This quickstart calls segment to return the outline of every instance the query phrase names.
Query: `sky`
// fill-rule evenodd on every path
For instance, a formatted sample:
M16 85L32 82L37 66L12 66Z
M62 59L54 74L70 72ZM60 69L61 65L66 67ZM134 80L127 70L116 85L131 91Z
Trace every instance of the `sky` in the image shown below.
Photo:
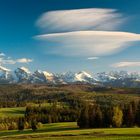
M0 3L0 65L13 70L18 67L24 66L30 69L28 70L34 71L38 69L45 70L51 72L60 72L73 71L75 72L83 70L92 73L115 70L140 71L140 0L65 0L1 0Z

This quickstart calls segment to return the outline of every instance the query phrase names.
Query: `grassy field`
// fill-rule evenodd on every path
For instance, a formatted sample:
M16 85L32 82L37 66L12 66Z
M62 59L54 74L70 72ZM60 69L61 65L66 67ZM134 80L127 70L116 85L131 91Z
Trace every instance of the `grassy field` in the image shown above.
M3 118L8 116L9 117L20 117L24 116L25 110L26 107L16 107L14 108L0 108L0 117L2 117ZM44 106L49 107L53 105L49 103L48 103L42 103L41 106ZM27 105L34 106L39 106L39 104L32 103L28 103ZM57 103L57 107L61 107L61 104L63 103L59 102Z
M1 131L0 134L0 140L5 140L3 139L12 140L22 140L20 139L27 140L71 140L69 139L78 140L139 140L140 138L140 128L117 128L99 129L79 129L74 121L70 123L55 123L43 125L43 127L34 132L31 130L25 130L21 132L13 130L9 131Z
M8 117L6 116L11 117L15 117L24 116L25 107L16 107L14 108L0 108L0 117Z

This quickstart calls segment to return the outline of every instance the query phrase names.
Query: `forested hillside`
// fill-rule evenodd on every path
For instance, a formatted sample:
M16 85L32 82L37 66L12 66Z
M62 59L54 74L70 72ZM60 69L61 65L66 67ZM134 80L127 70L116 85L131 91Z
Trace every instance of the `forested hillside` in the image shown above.
M129 102L133 100L135 100L135 101L140 99L140 89L138 88L120 88L102 87L98 87L91 85L83 85L79 84L67 85L27 85L22 84L24 85L0 85L0 97L1 95L0 102L0 107L11 107L26 106L26 104L31 102L38 103L58 101L61 102L70 102L76 100L80 100L99 103L101 105L115 105L124 104Z

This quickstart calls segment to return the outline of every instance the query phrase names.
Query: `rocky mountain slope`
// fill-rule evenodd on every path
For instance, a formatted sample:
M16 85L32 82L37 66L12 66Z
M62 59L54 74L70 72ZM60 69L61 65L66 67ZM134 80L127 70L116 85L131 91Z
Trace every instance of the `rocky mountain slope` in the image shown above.
M121 71L112 71L107 73L105 72L98 73L93 76L88 73L84 71L76 72L78 73L70 72L56 74L54 73L50 73L46 71L36 70L35 72L31 72L27 69L29 68L22 67L15 69L17 70L12 71L4 67L0 66L0 83L40 83L59 84L79 83L86 83L98 85L103 86L123 87L140 87L140 73L136 72L130 73L131 72Z

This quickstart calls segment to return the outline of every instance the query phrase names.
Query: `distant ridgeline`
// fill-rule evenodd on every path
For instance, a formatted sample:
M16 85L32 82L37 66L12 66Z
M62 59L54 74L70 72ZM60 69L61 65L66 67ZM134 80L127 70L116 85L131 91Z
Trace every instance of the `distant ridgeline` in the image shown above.
M117 105L127 104L132 101L138 101L140 98L140 88L119 88L103 87L99 87L94 85L84 84L70 84L58 85L38 84L3 84L5 85L0 85L0 107L14 107L25 106L29 103L42 103L47 101L48 102L58 101L63 102L72 102L81 100L84 101L90 102L95 102L99 104L104 106Z
M76 72L78 73L70 72L62 73L58 74L50 73L46 71L37 70L34 72L33 73L28 70L28 69L24 67L18 68L14 71L12 71L8 69L1 66L0 67L0 83L3 84L10 84L17 83L28 84L26 83L35 84L73 84L77 83L86 84L91 84L99 86L103 86L122 87L140 87L140 73L137 72L129 73L125 71L118 71L120 72L115 71L107 72L109 73L104 72L98 73L93 76L84 71Z

